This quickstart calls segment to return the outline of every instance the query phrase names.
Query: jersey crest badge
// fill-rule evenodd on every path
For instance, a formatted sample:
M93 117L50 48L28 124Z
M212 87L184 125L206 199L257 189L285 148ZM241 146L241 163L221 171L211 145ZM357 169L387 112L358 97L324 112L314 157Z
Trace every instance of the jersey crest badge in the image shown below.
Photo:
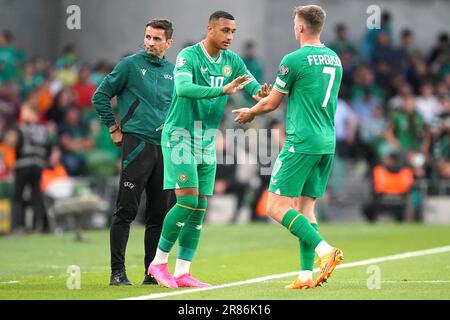
M181 183L185 183L187 181L188 177L188 175L186 174L182 174L184 173L180 174L178 177L178 179Z
M233 70L231 66L230 65L226 65L222 68L222 72L223 76L228 77L232 75Z

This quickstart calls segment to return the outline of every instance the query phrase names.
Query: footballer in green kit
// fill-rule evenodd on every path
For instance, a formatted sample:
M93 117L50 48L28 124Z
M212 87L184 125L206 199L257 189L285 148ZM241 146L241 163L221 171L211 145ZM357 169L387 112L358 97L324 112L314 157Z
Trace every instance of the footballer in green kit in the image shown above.
M269 94L271 88L265 83L262 87L254 78L238 55L228 49L236 31L236 25L233 15L223 11L217 11L211 15L208 25L208 33L205 40L184 49L178 55L174 72L175 83L172 102L162 132L161 142L164 161L164 189L174 189L177 201L165 218L160 239L155 257L148 269L148 274L153 276L160 285L172 288L183 287L206 287L210 285L191 276L189 269L199 243L201 229L207 206L207 196L213 195L216 167L216 157L214 144L215 136L229 96L243 89L258 101ZM168 256L177 239L179 248L173 277L168 270Z
M298 278L286 288L291 289L311 289L327 281L334 269L343 259L342 251L329 245L317 231L318 227L314 212L316 199L323 196L332 167L336 140L334 123L339 89L342 77L342 65L336 53L321 43L320 38L326 15L321 7L314 5L297 7L294 11L294 25L295 35L301 47L283 58L280 64L274 88L269 96L259 101L254 107L232 110L238 114L235 120L240 123L246 123L252 121L256 115L267 113L277 109L285 95L289 96L286 119L286 141L274 165L270 182L267 212L271 217L284 226L299 239L301 262L301 270ZM320 257L320 274L314 282L312 276L315 252Z

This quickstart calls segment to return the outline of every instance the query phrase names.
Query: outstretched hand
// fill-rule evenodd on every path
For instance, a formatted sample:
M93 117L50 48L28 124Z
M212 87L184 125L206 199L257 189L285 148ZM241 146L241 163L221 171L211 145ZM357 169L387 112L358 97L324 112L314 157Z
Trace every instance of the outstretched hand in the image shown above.
M249 77L248 75L244 75L236 78L231 82L223 87L223 93L226 94L230 95L238 92L242 90L243 89L243 85L241 85L249 79Z
M270 93L272 89L273 86L271 84L269 85L266 83L264 83L261 87L256 96L253 96L253 98L257 101L261 100L262 98L267 97Z
M250 112L250 108L242 108L238 109L232 110L232 113L236 113L238 114L234 121L239 123L242 124L244 124L253 121L253 120L255 116Z

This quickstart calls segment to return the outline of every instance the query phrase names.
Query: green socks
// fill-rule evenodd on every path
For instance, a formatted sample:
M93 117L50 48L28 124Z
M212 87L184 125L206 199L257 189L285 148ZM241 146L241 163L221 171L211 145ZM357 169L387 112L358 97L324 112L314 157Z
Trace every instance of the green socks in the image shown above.
M161 236L157 248L165 252L170 252L178 237L183 227L190 216L198 206L198 196L177 196L177 202L167 214L164 220Z
M300 260L301 270L304 271L313 271L314 265L315 251L315 247L312 246L300 240L299 239L300 249ZM317 232L319 226L315 223L311 223L311 225Z
M207 198L201 197L198 202L198 207L189 217L181 231L179 238L179 244L178 259L180 259L188 261L192 261L193 258L199 243L202 225L203 220L206 212L207 204Z
M312 227L310 223L305 216L293 209L290 209L284 216L281 224L285 227L294 235L307 245L308 245L315 249L315 248L323 239L317 231Z

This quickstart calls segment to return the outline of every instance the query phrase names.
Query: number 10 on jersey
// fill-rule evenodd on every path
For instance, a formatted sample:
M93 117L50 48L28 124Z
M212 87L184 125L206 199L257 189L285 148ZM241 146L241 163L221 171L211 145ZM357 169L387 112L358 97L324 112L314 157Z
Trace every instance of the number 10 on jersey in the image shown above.
M210 76L211 82L211 87L222 87L224 82L224 77L220 76L214 77L215 76Z

